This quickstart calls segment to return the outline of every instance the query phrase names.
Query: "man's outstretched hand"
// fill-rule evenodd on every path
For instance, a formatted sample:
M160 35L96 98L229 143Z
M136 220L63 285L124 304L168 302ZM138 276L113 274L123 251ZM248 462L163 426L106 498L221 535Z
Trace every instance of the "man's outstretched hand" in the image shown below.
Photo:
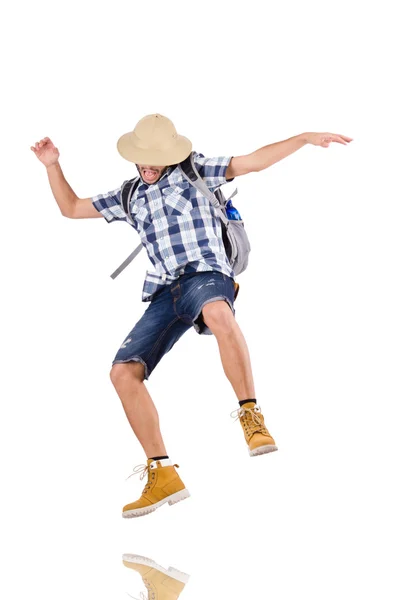
M307 143L317 146L328 148L332 142L341 143L339 144L348 145L353 139L343 135L330 133L312 133L306 133L305 136Z
M31 149L35 154L38 159L47 167L57 163L60 155L59 150L55 147L50 138L46 137L41 140L41 141L36 143L35 146L32 146Z

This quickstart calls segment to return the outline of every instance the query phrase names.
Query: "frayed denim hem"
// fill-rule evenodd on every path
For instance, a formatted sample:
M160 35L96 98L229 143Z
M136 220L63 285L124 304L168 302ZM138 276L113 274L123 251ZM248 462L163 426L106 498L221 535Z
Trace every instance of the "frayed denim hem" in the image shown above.
M205 305L217 301L225 300L233 312L233 316L235 314L235 310L230 300L227 296L219 296L217 297L210 298L203 302L200 309L196 315L193 319L193 324L194 328L198 334L203 335L213 335L209 328L205 324L203 319L203 325L201 328L197 320L200 316Z
M123 360L114 360L112 364L112 366L116 364L124 364L130 362L138 362L144 366L145 374L145 380L149 380L150 373L148 367L146 363L141 357L137 356L133 356L133 357Z

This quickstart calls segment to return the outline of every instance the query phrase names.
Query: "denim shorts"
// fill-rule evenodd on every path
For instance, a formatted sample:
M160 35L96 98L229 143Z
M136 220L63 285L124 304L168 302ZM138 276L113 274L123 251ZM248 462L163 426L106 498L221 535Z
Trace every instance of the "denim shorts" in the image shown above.
M234 314L235 285L233 279L219 272L209 271L182 275L174 282L164 287L153 298L144 314L126 338L117 353L112 364L123 363L134 361L139 362L145 366L145 379L148 379L151 373L164 355L168 352L184 333L192 327L200 334L212 334L204 322L201 313L204 305L219 300L223 300L227 302Z

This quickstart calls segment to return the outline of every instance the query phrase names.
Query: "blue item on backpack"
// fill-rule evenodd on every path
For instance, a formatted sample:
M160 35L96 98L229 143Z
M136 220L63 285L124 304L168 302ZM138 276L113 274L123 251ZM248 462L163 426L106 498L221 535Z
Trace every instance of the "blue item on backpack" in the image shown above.
M242 219L239 212L238 211L233 205L231 200L228 200L227 204L226 205L226 210L227 216L229 220L233 220L242 221Z

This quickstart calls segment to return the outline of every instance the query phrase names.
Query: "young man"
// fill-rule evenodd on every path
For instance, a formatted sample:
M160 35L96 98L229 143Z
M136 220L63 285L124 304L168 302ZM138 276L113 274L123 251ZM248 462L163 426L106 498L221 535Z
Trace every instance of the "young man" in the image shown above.
M228 261L222 239L220 219L208 199L186 181L178 165L191 154L192 144L187 138L178 135L172 122L161 114L145 116L131 132L124 135L118 140L118 152L127 160L136 164L140 175L139 184L130 201L130 216L123 210L120 188L107 194L84 199L78 198L65 179L59 164L59 152L49 138L44 138L31 149L45 166L53 194L63 215L72 219L103 217L109 222L122 219L137 230L154 269L146 275L143 291L143 301L150 301L149 307L125 340L115 356L110 375L131 426L147 456L147 465L134 471L149 477L140 499L124 507L122 516L133 517L148 514L167 502L173 504L190 496L169 458L160 431L158 414L144 383L164 355L192 325L199 334L213 334L217 341L224 371L232 386L240 405L235 414L240 420L251 457L278 450L266 426L260 409L257 405L248 349L242 333L235 319L233 306L237 289L233 271ZM200 175L211 191L240 175L263 170L308 144L327 147L333 142L348 144L352 138L329 133L306 133L264 147L248 155L235 157L205 158L202 154L193 153L194 162Z

